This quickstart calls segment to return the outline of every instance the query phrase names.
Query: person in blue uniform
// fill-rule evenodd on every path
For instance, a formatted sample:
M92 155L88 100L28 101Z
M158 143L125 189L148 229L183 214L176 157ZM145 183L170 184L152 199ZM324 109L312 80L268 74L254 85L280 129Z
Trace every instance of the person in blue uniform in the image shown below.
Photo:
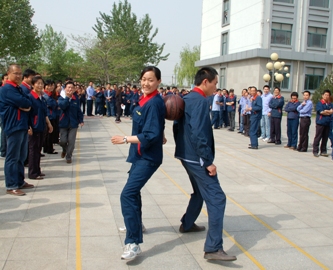
M112 144L118 144L131 143L127 162L132 163L127 182L123 189L120 199L122 212L124 219L126 229L125 248L121 258L127 260L134 259L141 251L139 244L143 242L142 231L142 211L141 190L146 183L162 163L163 153L162 145L167 141L164 137L165 115L165 107L164 102L157 89L161 81L161 72L157 67L149 66L143 69L140 78L143 94L143 96L136 107L134 108L133 115L132 136L122 136L116 135L111 138Z
M333 106L331 102L331 91L327 89L322 93L322 98L316 105L316 130L315 137L313 143L313 156L317 157L321 156L328 157L327 148L327 143L330 131L331 124L333 111ZM319 154L319 147L321 152ZM320 143L320 147L319 146Z
M267 143L275 143L276 145L280 145L281 143L281 128L282 112L284 104L284 98L280 93L280 88L276 87L275 86L274 93L274 97L270 100L269 105L270 109L271 107L271 111L268 115L271 117L270 132L270 139Z
M234 131L235 127L235 120L236 106L236 102L237 98L234 94L234 89L230 89L229 94L229 95L226 99L226 103L227 107L228 117L230 125L230 128L227 130L230 131Z
M31 109L31 102L28 96L23 91L19 84L22 77L22 71L19 65L10 65L7 72L8 78L5 85L1 87L0 96L0 113L3 123L3 131L7 137L7 143L6 158L4 166L6 193L15 196L22 196L26 194L21 190L24 189L34 188L34 186L25 182L24 167L24 162L27 156L28 144L28 129L30 133L32 131L29 127L29 112Z
M65 97L60 96L58 100L58 104L61 110L61 114L59 119L60 137L60 143L59 143L62 148L61 159L66 157L66 161L68 164L72 163L72 155L75 147L75 143L77 132L78 126L84 126L83 118L83 114L80 108L78 97L74 95L75 89L74 84L71 80L65 83Z
M300 118L299 131L299 143L297 149L298 152L307 152L308 147L309 135L309 131L311 123L311 119L313 107L313 104L310 98L311 98L311 93L308 91L304 91L303 94L303 101L297 108L297 112L298 110Z
M199 232L206 230L204 226L198 226L195 222L200 213L204 200L206 204L208 212L208 230L204 247L204 258L210 260L216 260L231 261L236 260L236 257L227 255L223 248L223 241L222 236L224 215L226 203L226 197L220 185L217 175L217 169L213 162L215 153L214 139L209 112L209 105L207 96L211 96L216 90L216 85L218 81L218 73L213 67L203 67L195 75L195 87L189 94L184 97L185 108L184 115L178 122L178 131L176 139L176 144L175 157L181 160L181 162L189 177L193 190L187 209L181 220L181 224L179 230L182 233Z
M245 111L247 112L251 112L250 119L250 132L249 130L250 142L249 149L258 149L258 137L257 135L258 127L260 123L262 116L262 101L261 97L257 94L257 88L255 87L250 87L251 103L251 107L247 108Z
M46 80L44 88L44 93L43 98L45 99L47 107L47 114L48 118L51 123L53 130L51 133L47 133L46 132L43 152L45 153L52 154L58 154L53 147L54 137L58 137L60 133L56 133L55 131L59 131L54 128L56 125L56 120L58 112L58 105L57 101L54 97L54 93L55 87L54 81L50 80Z
M98 86L94 95L95 99L95 113L96 117L98 114L101 118L103 115L103 105L104 95L102 91L100 86Z
M130 112L131 118L133 114L133 111L139 100L139 95L138 90L136 85L134 85L133 88L133 93L131 99L131 103Z
M41 180L46 175L41 172L40 164L41 151L44 139L44 132L47 127L49 133L52 133L53 127L50 122L48 117L47 110L47 105L45 100L43 96L44 82L41 76L34 76L31 82L34 89L28 94L32 104L30 114L30 119L32 127L32 134L29 134L29 143L28 141L29 149L29 164L28 177L31 179Z
M297 148L298 133L299 119L299 113L297 109L300 104L298 100L298 93L294 91L291 95L291 99L286 105L284 110L288 113L287 116L287 132L288 142L286 146L284 146L284 148L288 148L292 150L296 150Z

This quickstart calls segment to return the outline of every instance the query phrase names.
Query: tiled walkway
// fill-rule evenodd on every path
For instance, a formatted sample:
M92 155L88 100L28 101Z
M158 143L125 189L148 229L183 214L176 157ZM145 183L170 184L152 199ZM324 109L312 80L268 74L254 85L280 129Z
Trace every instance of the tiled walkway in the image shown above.
M300 153L278 146L262 143L259 150L247 150L249 139L223 129L214 131L216 143L216 164L221 185L228 197L224 226L224 248L228 253L237 255L238 260L230 263L208 262L203 259L203 246L206 232L195 234L182 234L178 232L179 221L185 210L191 190L190 183L184 170L179 161L173 158L174 148L172 133L172 122L167 121L166 134L169 141L164 147L164 163L143 189L143 222L147 228L141 248L143 252L135 260L128 262L120 260L124 237L117 229L123 222L120 208L119 195L126 181L129 164L125 162L128 151L128 145L113 146L110 141L111 135L131 135L131 121L125 118L121 124L114 124L114 118L96 118L85 119L86 125L79 131L73 164L68 164L58 155L48 155L42 159L42 169L46 176L42 181L26 180L37 186L22 197L16 197L5 194L3 167L4 160L0 160L0 269L29 269L33 270L92 269L219 269L223 268L258 269L333 269L333 163L330 157L313 158L312 152ZM204 208L197 224L207 226L206 212ZM314 125L312 123L310 142L313 138ZM285 139L285 123L283 123L284 143Z

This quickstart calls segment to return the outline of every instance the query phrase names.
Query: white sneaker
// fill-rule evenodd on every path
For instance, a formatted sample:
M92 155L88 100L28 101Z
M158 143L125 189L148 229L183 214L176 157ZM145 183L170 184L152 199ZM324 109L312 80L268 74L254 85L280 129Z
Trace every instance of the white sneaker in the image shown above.
M264 139L264 138L260 136L258 139L260 140Z
M262 140L265 142L270 141L268 140L270 139L266 138Z
M122 226L124 227L120 227L118 228L119 232L126 233L126 226ZM142 231L143 233L146 232L146 228L142 222Z
M133 259L142 252L139 245L135 243L131 243L133 244L127 244L124 248L124 252L121 256L121 259L125 260L129 260Z

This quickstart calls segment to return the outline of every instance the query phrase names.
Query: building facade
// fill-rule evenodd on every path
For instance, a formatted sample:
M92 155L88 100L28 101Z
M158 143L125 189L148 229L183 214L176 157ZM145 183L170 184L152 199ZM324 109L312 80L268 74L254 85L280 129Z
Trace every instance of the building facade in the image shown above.
M314 91L325 77L333 72L333 34L332 30L333 18L332 12L333 0L203 0L201 44L201 50L200 61L196 62L197 67L209 65L215 67L219 74L219 88L234 88L238 95L243 88L254 85L261 89L264 84L263 75L267 73L266 64L271 61L270 56L273 52L279 53L279 61L284 61L289 70L290 78L284 76L284 80L279 85L283 94L287 96L294 91L301 93L305 90ZM272 81L268 84L273 85Z

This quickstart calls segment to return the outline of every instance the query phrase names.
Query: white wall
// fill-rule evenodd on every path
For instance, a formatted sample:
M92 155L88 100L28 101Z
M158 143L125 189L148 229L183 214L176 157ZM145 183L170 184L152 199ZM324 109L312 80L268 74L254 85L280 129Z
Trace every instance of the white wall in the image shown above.
M223 0L203 0L202 20L201 43L201 54L200 59L206 59L216 57L220 55L221 47L221 36L222 14L222 10Z
M229 35L228 54L234 53L261 47L261 27L263 7L262 0L238 0L230 1L230 25L222 27L222 18L223 0L203 0L202 22L201 45L201 60L217 57L221 55L221 37L222 33L229 30Z
M262 47L261 42L261 37L263 5L263 1L259 0L238 0L234 1L231 1L230 31L229 40L229 54L245 51Z

